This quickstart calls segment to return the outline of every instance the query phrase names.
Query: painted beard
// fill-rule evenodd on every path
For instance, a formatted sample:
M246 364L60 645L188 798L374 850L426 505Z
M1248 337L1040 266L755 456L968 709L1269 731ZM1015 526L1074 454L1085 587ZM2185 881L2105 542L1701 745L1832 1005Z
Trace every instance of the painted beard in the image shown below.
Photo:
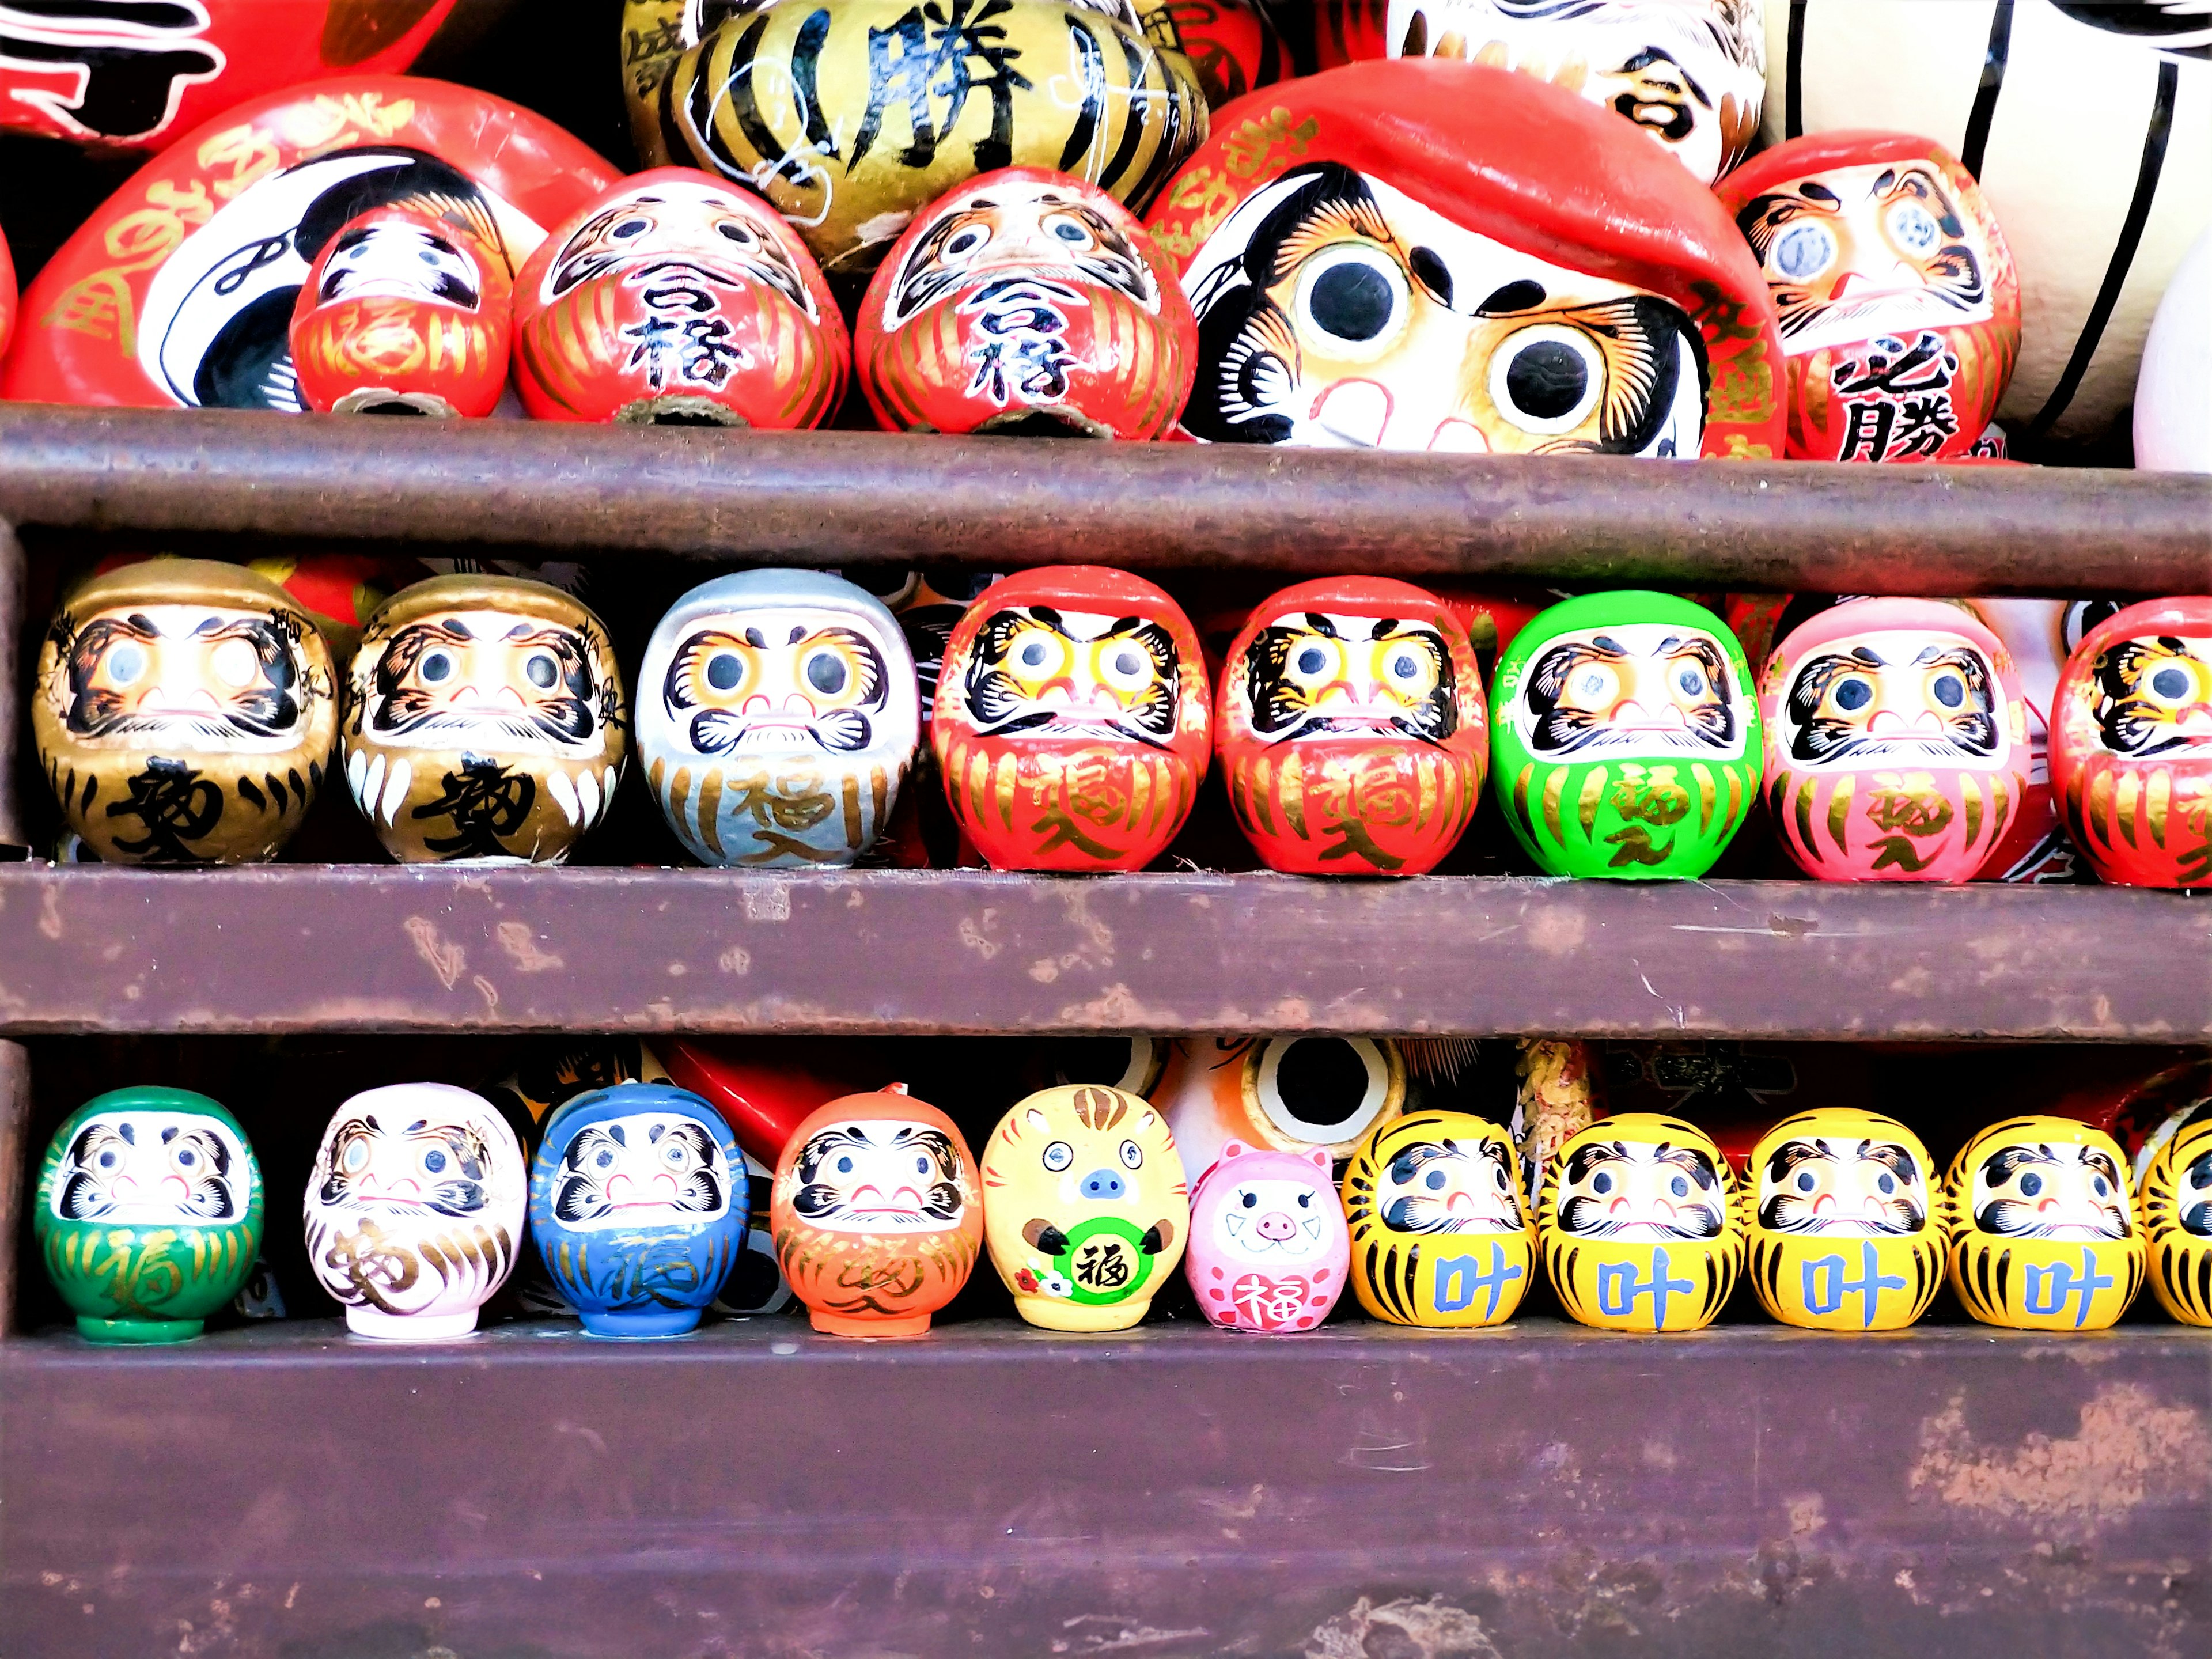
M587 744L599 726L593 707L601 695L583 643L566 629L518 627L499 642L516 653L536 653L551 659L555 677L550 686L502 687L514 695L514 706L495 702L455 708L440 687L419 683L426 659L479 643L459 618L409 624L397 632L377 665L368 729L387 741L449 738L454 746L491 745L501 740L532 747L548 744L565 748Z
M1342 732L1391 731L1426 744L1439 744L1457 730L1457 708L1449 654L1441 636L1424 625L1306 613L1300 621L1273 623L1259 633L1248 653L1247 684L1255 732L1273 743ZM1367 707L1316 706L1313 699L1328 686L1312 684L1326 674L1332 682L1342 679L1344 659L1357 651L1379 659L1368 680ZM1393 680L1429 684L1416 701L1393 696ZM1367 629L1364 637L1346 634L1344 624ZM1304 658L1319 659L1309 667Z
M125 617L97 617L70 639L65 632L58 635L71 697L64 719L70 732L88 741L134 735L175 744L197 738L218 748L239 741L280 741L289 738L301 720L295 635L278 617L208 617L181 639L164 633L161 622L141 611ZM132 710L124 691L114 684L133 660L146 665L153 653L188 648L201 653L210 663L227 650L244 672L246 652L252 665L243 686L221 673L202 672L194 677L210 685L203 694L207 705Z
M2094 716L2106 748L2141 759L2197 747L2212 747L2212 655L2206 654L2202 643L2172 635L2127 641L2101 654L2093 675L2097 694Z
M1786 714L1795 730L1789 747L1792 758L1810 766L1936 761L1987 761L1997 754L1999 739L1992 678L1980 653L1964 646L1929 645L1905 664L1892 665L1874 647L1862 643L1848 651L1824 654L1800 665L1787 702ZM1934 706L1891 709L1876 690L1869 672L1895 668L1919 669L1932 690ZM1956 703L1942 702L1951 692L1941 684L1948 677L1955 682ZM1885 714L1893 724L1881 726Z
M956 1177L959 1160L948 1136L928 1126L854 1123L836 1126L812 1137L795 1165L801 1185L792 1201L795 1214L831 1231L943 1229L957 1224L965 1205ZM871 1137L871 1129L889 1134L880 1141Z
M2107 1155L2093 1148L2036 1144L2003 1148L1985 1160L1975 1182L1984 1193L1973 1212L1974 1225L1984 1232L2012 1237L2095 1239L2126 1237L2130 1228L2122 1205L2119 1171Z
M1039 605L999 611L988 620L975 638L965 690L969 714L980 735L1124 738L1164 750L1174 734L1179 659L1173 636L1164 624L1134 617L1115 619L1087 636L1073 631L1079 625L1052 607ZM1064 669L1078 659L1113 652L1117 661L1123 651L1137 653L1131 693L1114 696L1104 708L1097 702L1043 698L1020 678L1021 657L1032 648L1021 636L1041 630L1054 637ZM1109 691L1105 683L1093 678L1094 691Z
M1792 1139L1778 1147L1768 1162L1764 1178L1773 1189L1760 1206L1759 1220L1768 1230L1799 1235L1905 1236L1920 1232L1925 1220L1925 1205L1916 1187L1918 1173L1911 1153L1900 1145L1868 1140L1851 1143ZM1832 1199L1815 1165L1849 1164L1863 1174L1866 1165L1877 1166L1878 1173L1868 1179L1856 1212L1821 1208L1822 1199ZM1887 1176L1893 1189L1882 1192L1880 1181Z
M345 1124L331 1139L331 1171L316 1191L319 1201L326 1206L404 1214L434 1213L457 1219L482 1211L488 1199L483 1182L490 1155L479 1133L465 1125L415 1121L398 1132L387 1132L373 1115L365 1115ZM380 1142L396 1141L395 1153L415 1173L404 1177L414 1191L402 1191L375 1180L373 1170Z
M1524 693L1533 721L1528 738L1532 753L1556 761L1621 749L1643 753L1673 750L1689 755L1736 752L1739 734L1727 660L1717 643L1703 636L1668 634L1646 653L1610 634L1600 633L1589 639L1565 641L1547 648L1533 664ZM1624 725L1620 717L1635 695L1629 676L1633 670L1637 686L1647 678L1657 681L1663 704L1655 696L1633 704L1644 718ZM1591 695L1584 696L1577 678L1589 680ZM1694 678L1695 690L1685 687L1684 677Z
M1382 1175L1392 1184L1413 1188L1382 1204L1378 1212L1382 1224L1391 1231L1426 1235L1520 1231L1522 1224L1510 1188L1510 1172L1490 1152L1471 1154L1453 1143L1419 1143L1400 1152ZM1451 1174L1460 1175L1462 1192L1441 1196ZM1486 1211L1473 1199L1475 1193L1489 1197L1490 1207ZM1432 1189L1426 1182L1440 1174L1447 1178ZM1468 1200L1462 1208L1452 1207L1451 1196Z
M348 296L412 298L446 305L472 313L479 309L481 296L471 262L450 241L413 225L370 225L343 234L338 240L317 294L318 303L325 306Z
M1717 1237L1723 1229L1723 1200L1716 1172L1703 1154L1689 1147L1601 1141L1585 1144L1568 1160L1564 1175L1565 1187L1577 1189L1559 1206L1560 1229L1577 1237L1641 1241L1699 1240ZM1666 1200L1634 1201L1622 1193L1623 1176L1631 1174L1666 1184L1669 1196Z
M222 1137L209 1129L169 1125L152 1146L140 1147L139 1136L153 1126L125 1121L88 1123L70 1147L57 1203L61 1216L72 1220L171 1218L216 1222L234 1220L239 1210L230 1180L231 1158ZM127 1198L118 1192L118 1177L157 1157L169 1166L156 1191L175 1181L182 1189L173 1198L153 1199L145 1195L145 1182L134 1182L134 1194Z

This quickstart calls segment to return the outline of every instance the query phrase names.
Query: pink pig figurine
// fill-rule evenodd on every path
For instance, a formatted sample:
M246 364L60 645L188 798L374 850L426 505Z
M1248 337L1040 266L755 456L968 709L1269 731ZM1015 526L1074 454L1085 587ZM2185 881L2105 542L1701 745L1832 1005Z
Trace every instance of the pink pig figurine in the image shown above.
M1326 1148L1294 1152L1262 1150L1231 1138L1196 1186L1185 1269L1206 1316L1213 1324L1231 1330L1280 1334L1310 1329L1326 1317L1345 1287L1349 1261L1348 1231Z

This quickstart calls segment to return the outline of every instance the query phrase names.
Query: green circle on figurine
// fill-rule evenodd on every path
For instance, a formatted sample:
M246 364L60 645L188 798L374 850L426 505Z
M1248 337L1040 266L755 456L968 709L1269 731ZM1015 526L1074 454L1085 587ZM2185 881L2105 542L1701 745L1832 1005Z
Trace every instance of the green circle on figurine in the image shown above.
M1072 1285L1070 1300L1082 1305L1106 1305L1125 1301L1144 1285L1151 1269L1151 1260L1142 1251L1143 1232L1127 1221L1111 1216L1091 1218L1066 1231L1066 1249L1054 1261L1054 1269Z
M1621 591L1575 598L1546 610L1526 626L1501 656L1492 686L1492 788L1517 839L1547 874L1619 879L1695 878L1709 871L1741 824L1758 792L1762 761L1761 731L1750 672L1740 645L1722 618L1695 603L1655 592Z
M116 1344L174 1342L199 1335L206 1317L232 1300L252 1272L262 1231L264 1195L258 1162L240 1124L222 1104L198 1092L143 1085L114 1091L89 1101L64 1121L47 1148L36 1194L33 1226L50 1276L88 1340Z

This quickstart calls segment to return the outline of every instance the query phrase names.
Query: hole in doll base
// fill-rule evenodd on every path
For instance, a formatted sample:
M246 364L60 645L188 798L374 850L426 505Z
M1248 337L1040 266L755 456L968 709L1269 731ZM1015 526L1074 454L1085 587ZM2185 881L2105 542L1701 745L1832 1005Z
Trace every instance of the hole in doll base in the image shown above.
M638 399L623 407L616 415L617 423L672 427L743 427L750 424L735 411L713 399L693 395L670 395Z
M449 401L430 393L398 392L389 388L361 388L337 400L332 406L333 413L447 418L454 418L459 412Z
M1114 434L1110 428L1068 409L1016 410L990 418L974 429L980 434L1063 439L1110 440Z

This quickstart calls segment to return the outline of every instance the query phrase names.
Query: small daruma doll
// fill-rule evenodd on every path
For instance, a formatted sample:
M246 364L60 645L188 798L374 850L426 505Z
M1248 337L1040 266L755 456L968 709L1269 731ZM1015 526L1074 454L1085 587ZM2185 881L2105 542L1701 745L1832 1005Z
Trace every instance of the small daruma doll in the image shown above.
M545 239L516 278L515 377L523 404L536 418L574 422L743 426L772 429L814 428L839 407L849 373L850 347L842 318L813 257L782 218L750 191L688 167L659 167L623 179Z
M881 425L894 430L1148 439L1162 436L1182 412L1196 366L1196 326L1170 262L1163 258L1133 215L1106 192L1067 174L1032 167L990 173L953 189L914 220L877 272L860 307L857 346L862 387Z
M1431 871L1464 833L1480 799L1490 744L1480 676L1463 627L1441 601L1413 585L1378 577L1340 577L1304 583L1279 592L1256 609L1228 653L1218 695L1216 732L1232 811L1268 868L1299 873L1419 875Z
M2212 1102L2198 1107L2153 1154L2142 1181L2139 1214L2148 1255L2151 1287L2161 1306L2176 1320L2195 1326L2212 1326Z
M1830 880L1969 881L2000 843L2027 789L2027 710L2010 656L1996 636L1961 607L1931 600L1866 598L1832 607L1795 629L1769 659L1762 689L1769 813L1787 851L1810 874Z
M1050 1088L1024 1097L1002 1118L988 1145L981 1167L987 1237L993 1261L1024 1320L1047 1329L1104 1332L1128 1328L1143 1319L1158 1287L1182 1261L1191 1221L1184 1167L1164 1117L1141 1098L1115 1088L1087 1085Z
M1210 758L1210 699L1199 641L1184 613L1164 591L1140 578L1103 568L1067 565L1024 571L989 587L954 629L940 669L931 737L954 818L994 869L1097 872L1143 869L1166 848L1189 814Z
M1750 1274L1754 1292L1769 1315L1784 1324L1808 1328L1847 1331L1899 1329L1923 1315L1944 1277L1944 1237L1931 1199L1931 1166L1925 1147L1908 1128L1891 1118L1855 1109L1824 1109L1790 1116L1767 1131L1751 1152Z
M2052 785L2075 843L2104 880L2122 884L2181 888L2212 884L2212 597L2199 596L2139 603L2106 620L2082 641L2063 672L2050 724Z
M670 825L691 854L708 865L789 868L849 865L873 843L889 819L917 743L921 713L912 655L896 619L879 600L844 580L805 570L761 569L717 578L687 592L658 623L645 652L639 678L637 737L648 781Z
M604 624L571 596L543 583L467 574L430 579L404 590L371 618L351 665L342 738L347 780L356 801L389 853L402 862L562 863L611 806L627 754L629 715L619 671Z
M345 224L324 248L301 289L290 330L291 354L301 398L309 408L324 412L480 416L491 413L507 384L512 325L512 281L504 255L487 246L468 229L414 206L375 208Z
M1185 1262L1186 1275L1208 1321L1223 1328L1258 1333L1288 1333L1310 1329L1326 1318L1346 1288L1350 1237L1327 1151L1318 1148L1295 1153L1261 1150L1232 1138L1224 1145L1219 1159L1200 1178L1193 1200L1191 1242Z
M2020 283L2002 233L1974 179L1942 144L1905 134L1844 130L1796 139L1766 151L1720 182L1717 192L1758 257L1778 308L1787 359L1790 458L1852 462L1945 462L1970 455L1996 414L2021 349Z
M310 1265L322 1287L345 1307L348 1327L356 1335L392 1340L441 1340L473 1331L479 1310L512 1273L522 1239L528 1193L528 1170L519 1139L490 1102L465 1090L434 1082L378 1087L354 1096L338 1109L323 1136L304 1196L304 1230Z
M39 659L31 720L38 754L70 827L100 862L177 866L248 863L270 860L307 816L329 765L339 715L333 664L323 636L283 589L240 566L204 561L156 559L100 575L70 594L48 629Z
M1364 1141L1346 1170L1340 1191L1349 1225L1353 1292L1370 1315L1389 1322L1425 1327L1468 1328L1500 1324L1512 1318L1532 1284L1537 1260L1535 1224L1522 1192L1514 1141L1498 1125L1466 1113L1421 1111L1382 1124Z
M1743 1264L1744 1240L1735 1176L1711 1137L1687 1121L1656 1114L1628 1113L1601 1119L1566 1140L1547 1167L1539 1208L1540 1235L1550 1279L1567 1312L1579 1322L1601 1328L1650 1333L1695 1331L1709 1324L1727 1301Z
M89 1101L63 1122L46 1151L33 1203L33 1225L51 1279L88 1340L119 1344L165 1343L197 1337L208 1316L229 1304L252 1273L263 1228L264 1195L258 1164L238 1121L214 1099L187 1091L143 1085L111 1091Z
M1951 1166L1942 1199L1951 1285L1970 1315L1984 1324L2057 1331L2106 1328L2131 1304L2145 1278L2146 1249L2135 1218L2124 1158L2110 1135L2071 1119L2027 1115L1983 1129L1963 1147Z
M1759 785L1762 732L1749 670L1735 637L1717 615L1689 601L1654 592L1617 592L1571 599L1546 610L1520 632L1500 658L1492 695L1492 787L1516 838L1546 873L1621 879L1695 878L1711 867L1741 825Z
M925 1334L932 1319L965 1285L983 1245L985 1218L975 1163L957 1128L947 1115L895 1085L882 1091L848 1096L826 1103L800 1123L784 1151L776 1170L769 1215L777 1260L795 1296L808 1306L815 1330L845 1336L907 1337Z

